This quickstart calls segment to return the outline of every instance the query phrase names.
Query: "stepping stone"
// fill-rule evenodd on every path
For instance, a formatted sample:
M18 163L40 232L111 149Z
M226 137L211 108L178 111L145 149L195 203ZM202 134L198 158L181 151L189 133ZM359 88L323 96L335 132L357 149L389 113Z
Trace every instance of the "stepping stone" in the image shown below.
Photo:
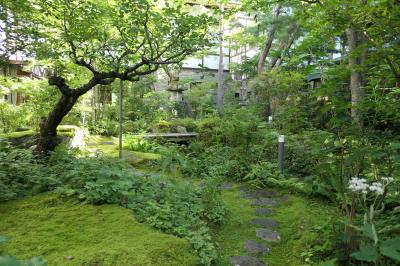
M242 194L241 197L241 198L248 199L257 199L260 197L256 194L250 193L246 194Z
M102 145L114 145L114 142L100 142L97 144Z
M276 221L270 219L264 218L255 218L250 221L251 224L262 226L266 228L277 227L279 226L279 223Z
M249 256L234 256L230 258L230 260L231 264L235 266L266 266L268 265L263 262L259 261L257 258Z
M265 245L252 240L246 240L245 244L245 248L247 252L252 253L258 256L261 256L267 253L270 249L266 246Z
M289 200L289 196L287 195L282 195L284 196L280 196L282 197L280 198L283 202L287 202Z
M257 189L255 192L255 194L261 197L275 197L279 196L279 193L275 191L266 189Z
M251 203L251 205L262 205L275 206L277 205L277 201L273 199L269 198L260 198L256 199L253 199Z
M256 209L255 211L256 215L269 215L274 213L274 211L273 210L264 208L265 209Z
M146 175L145 173L140 171L134 170L132 170L132 172L135 176L142 177Z
M242 192L246 192L246 193L251 191L251 189L246 185L240 185L237 189Z
M221 187L222 190L227 190L232 188L233 186L233 184L228 182L226 182L222 184Z
M256 231L256 236L266 241L271 242L280 242L281 239L279 233L277 232L272 231L268 229L262 228L257 228Z

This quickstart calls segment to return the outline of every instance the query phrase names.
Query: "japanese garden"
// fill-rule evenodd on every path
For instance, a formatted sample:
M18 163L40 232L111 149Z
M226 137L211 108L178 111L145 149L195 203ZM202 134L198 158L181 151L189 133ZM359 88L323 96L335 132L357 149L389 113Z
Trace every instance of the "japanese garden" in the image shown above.
M88 265L92 266L159 265L273 266L400 265L400 0L40 0L0 0L0 266Z

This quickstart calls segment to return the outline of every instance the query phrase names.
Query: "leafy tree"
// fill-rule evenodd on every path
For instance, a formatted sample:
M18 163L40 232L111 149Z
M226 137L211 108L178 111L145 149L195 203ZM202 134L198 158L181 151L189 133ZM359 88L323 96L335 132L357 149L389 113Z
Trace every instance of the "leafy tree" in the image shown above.
M28 53L26 45L28 41L28 34L36 32L35 26L30 19L32 18L30 11L29 13L30 7L27 0L2 0L0 3L0 24L0 64L7 62L10 56L19 52Z
M209 44L210 37L207 29L212 20L209 16L204 14L195 16L190 15L181 3L168 1L165 5L145 0L124 0L120 1L92 0L88 1L78 0L56 0L52 1L36 0L30 2L29 8L34 15L31 20L36 23L38 32L34 36L30 48L34 53L37 59L48 60L52 63L53 71L48 80L48 84L56 86L61 93L61 97L47 117L41 121L38 151L44 153L54 149L57 144L56 129L64 117L73 108L79 97L88 92L97 85L109 85L116 79L127 81L137 81L140 77L157 71L160 66L180 62L188 55L200 49Z

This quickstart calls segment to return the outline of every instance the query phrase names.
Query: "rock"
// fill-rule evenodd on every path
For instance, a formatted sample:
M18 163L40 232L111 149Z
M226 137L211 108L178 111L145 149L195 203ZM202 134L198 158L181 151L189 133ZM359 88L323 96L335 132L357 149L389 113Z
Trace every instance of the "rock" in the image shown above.
M38 145L33 145L28 148L33 151L36 150L37 146Z
M283 202L287 202L289 200L289 196L287 195L282 195L284 196L280 196L282 197L280 198Z
M226 182L222 184L221 189L223 190L227 190L232 188L233 186L233 184L228 182Z
M251 203L253 206L256 205L262 205L275 206L277 205L277 201L273 199L269 198L259 198L257 199L253 199Z
M248 194L243 194L242 193L241 198L248 199L257 199L260 197L256 194L252 193L246 193Z
M96 143L87 143L86 146L96 146L98 144Z
M279 233L277 232L272 231L268 229L263 228L260 228L256 229L256 236L266 241L271 242L280 242L281 239Z
M177 133L187 133L187 129L185 127L181 126L177 126L177 131L176 129Z
M230 258L230 260L231 264L235 266L266 266L268 265L263 262L259 261L257 258L249 256L234 256Z
M64 258L67 260L72 260L75 258L71 255L67 256Z
M274 211L270 209L262 208L264 209L256 209L255 211L256 215L269 215L274 213Z
M140 171L134 170L132 170L132 172L135 176L142 177L146 175L145 173Z
M262 226L266 228L277 227L279 226L279 223L276 221L270 219L264 218L255 218L250 221L251 224Z
M249 192L252 190L246 185L240 185L237 189L242 192Z
M106 142L99 142L98 145L114 145L114 142L108 141L104 141Z
M246 240L245 244L245 248L247 252L252 253L256 255L261 256L267 253L270 249L266 246L265 245L252 240Z
M279 196L279 193L275 191L266 189L257 189L254 193L259 196L262 197L275 197Z

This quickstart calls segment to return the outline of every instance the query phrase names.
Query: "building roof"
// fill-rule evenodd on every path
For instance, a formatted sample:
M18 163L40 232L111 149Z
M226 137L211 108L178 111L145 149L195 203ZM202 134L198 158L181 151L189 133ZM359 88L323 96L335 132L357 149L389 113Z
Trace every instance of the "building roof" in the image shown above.
M321 72L316 72L312 73L308 75L307 74L306 80L307 78L307 82L309 82L313 80L316 80L321 79Z

